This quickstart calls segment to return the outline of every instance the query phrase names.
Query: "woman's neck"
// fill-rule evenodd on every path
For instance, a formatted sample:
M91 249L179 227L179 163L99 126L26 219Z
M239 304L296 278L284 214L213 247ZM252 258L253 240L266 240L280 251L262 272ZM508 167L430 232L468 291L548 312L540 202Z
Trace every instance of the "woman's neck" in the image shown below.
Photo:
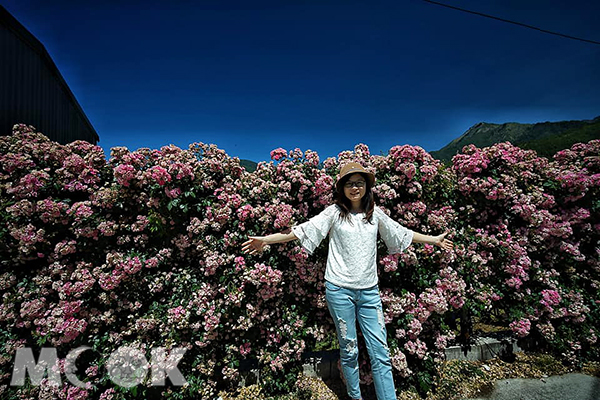
M362 206L361 206L360 202L354 203L356 202L352 202L350 209L350 212L354 213L358 213L363 212Z

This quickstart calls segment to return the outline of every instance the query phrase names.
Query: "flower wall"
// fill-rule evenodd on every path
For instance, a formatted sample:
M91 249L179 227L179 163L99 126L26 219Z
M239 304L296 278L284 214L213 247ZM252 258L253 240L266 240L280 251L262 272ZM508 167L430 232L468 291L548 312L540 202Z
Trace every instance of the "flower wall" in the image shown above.
M313 151L274 149L269 163L261 162L254 173L245 172L240 163L212 144L194 143L186 151L170 145L159 150L114 148L107 163L101 148L79 140L64 146L50 141L32 127L17 124L12 136L0 137L0 289L3 297L0 306L0 392L3 398L201 398L215 398L219 391L237 387L246 368L260 368L262 383L269 394L289 391L301 369L303 353L335 342L334 328L325 303L323 279L327 252L327 239L311 257L295 242L269 246L260 256L242 255L241 245L249 235L263 235L282 231L313 216L331 204L334 180L345 161L357 161L376 173L376 203L393 218L415 231L434 235L450 229L455 251L446 252L430 245L414 244L402 254L389 256L383 242L379 242L379 278L391 354L398 390L412 386L424 393L431 388L435 364L443 359L444 349L455 340L454 320L457 315L502 324L519 338L561 356L569 364L599 358L597 343L600 303L600 140L576 145L549 160L505 143L482 149L467 145L447 168L418 146L394 146L387 155L371 155L363 144L324 161ZM138 348L150 357L152 347L188 349L177 367L188 382L183 386L152 387L150 380L130 389L113 384L105 372L106 360L113 351L125 345ZM93 348L80 356L78 377L89 385L82 389L66 382L57 388L44 379L41 385L9 386L16 348L57 347L62 369L69 350L85 345ZM361 376L366 384L372 382L364 344L361 350Z

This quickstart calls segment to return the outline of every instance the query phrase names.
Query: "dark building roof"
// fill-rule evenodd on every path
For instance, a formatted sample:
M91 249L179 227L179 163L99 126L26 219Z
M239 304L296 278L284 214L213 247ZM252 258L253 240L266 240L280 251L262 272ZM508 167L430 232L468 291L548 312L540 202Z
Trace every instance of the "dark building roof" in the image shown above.
M98 135L42 43L38 40L0 4L0 76L0 135L9 135L15 122L32 125L49 138L63 144L78 140L85 140L96 145L99 140Z

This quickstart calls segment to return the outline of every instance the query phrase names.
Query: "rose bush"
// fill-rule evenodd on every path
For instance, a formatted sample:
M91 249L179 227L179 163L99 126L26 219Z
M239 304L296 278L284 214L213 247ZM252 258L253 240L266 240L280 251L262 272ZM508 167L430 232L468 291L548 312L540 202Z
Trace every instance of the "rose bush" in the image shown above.
M423 393L430 389L434 368L457 333L451 326L454 317L465 313L502 322L516 336L542 345L571 362L598 357L597 345L599 260L599 141L576 145L549 161L506 143L483 149L467 146L448 169L418 146L395 146L385 155L371 155L365 144L322 161L314 151L275 149L271 154L272 161L259 163L254 173L245 172L238 161L213 145L194 143L186 151L170 145L159 150L114 148L107 163L100 147L80 141L60 146L26 125L17 125L12 136L0 137L0 239L1 340L0 369L3 398L62 398L214 398L219 391L237 387L249 367L259 368L266 393L289 391L302 367L302 353L332 341L335 331L325 303L323 279L327 250L326 240L311 257L295 241L268 247L261 256L242 255L240 248L247 235L276 233L317 214L331 203L334 180L345 161L357 161L376 173L375 199L383 211L407 227L431 235L450 229L456 246L452 253L418 243L399 255L388 255L383 242L379 243L380 286L391 354L398 389L414 386ZM149 377L141 386L127 389L114 384L104 372L108 356L123 345L138 348L149 357L153 347L189 349L177 366L189 383L183 386L152 387ZM89 387L54 387L44 380L40 386L7 387L17 347L57 346L61 369L68 351L84 344L93 348L80 357L85 373L79 376ZM364 343L361 354L361 376L366 384L371 381Z
M457 193L459 218L466 236L471 237L473 242L465 249L456 251L467 261L462 264L463 274L472 290L467 307L476 315L488 321L490 316L502 321L512 329L518 337L527 338L521 344L549 349L575 363L588 359L598 359L598 349L596 344L598 313L600 230L600 158L600 141L594 140L557 153L552 161L537 156L535 152L520 149L507 142L483 149L468 145L453 160L453 168L457 175Z

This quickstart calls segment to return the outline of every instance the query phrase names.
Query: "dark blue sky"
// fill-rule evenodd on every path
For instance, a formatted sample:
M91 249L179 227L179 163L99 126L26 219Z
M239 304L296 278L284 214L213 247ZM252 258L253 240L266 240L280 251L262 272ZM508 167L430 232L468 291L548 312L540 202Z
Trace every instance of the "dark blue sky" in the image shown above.
M170 143L185 149L193 142L214 143L231 155L256 161L268 160L270 150L279 147L317 150L322 160L365 142L375 155L401 144L419 145L428 151L438 150L477 122L535 122L593 118L600 115L600 46L568 39L415 0L379 1L99 1L52 1L0 0L1 4L43 43L98 133L106 155L115 146L159 148ZM448 4L574 36L600 41L600 2L585 0L505 0L501 1L447 0Z

